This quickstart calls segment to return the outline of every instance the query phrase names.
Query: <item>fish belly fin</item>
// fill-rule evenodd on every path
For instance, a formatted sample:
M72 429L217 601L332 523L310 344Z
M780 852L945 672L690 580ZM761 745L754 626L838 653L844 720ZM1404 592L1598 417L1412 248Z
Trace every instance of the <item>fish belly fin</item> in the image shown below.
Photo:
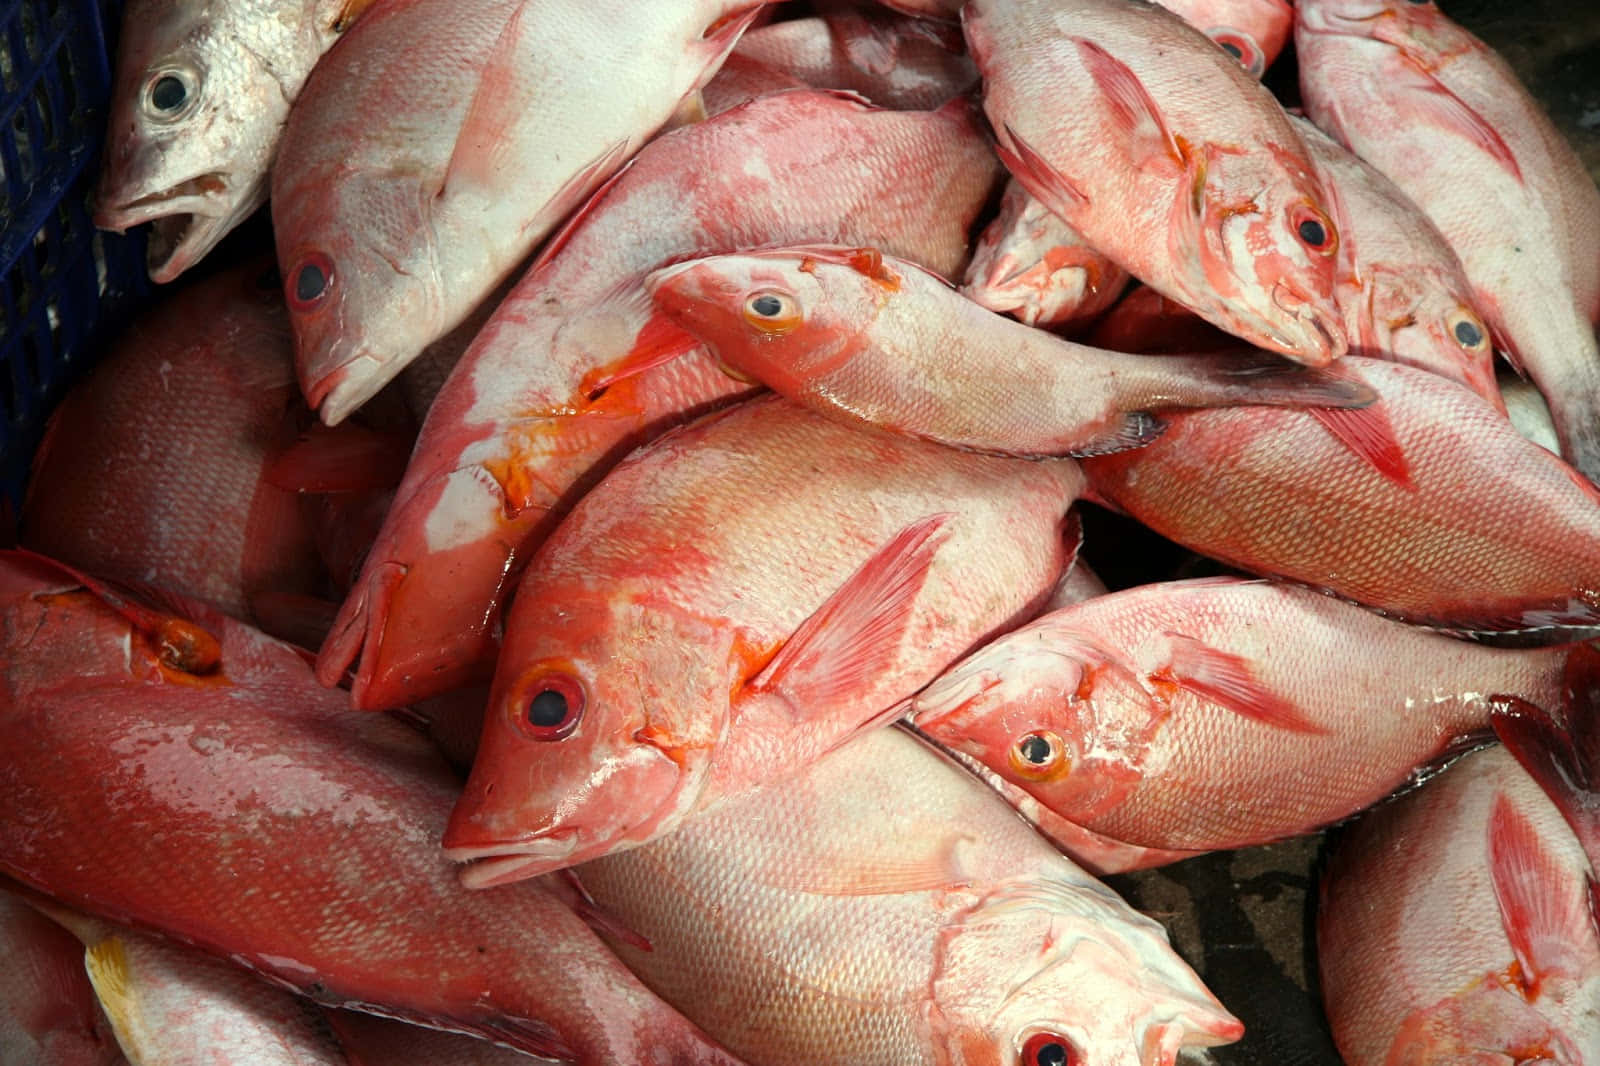
M652 952L653 946L650 940L624 923L621 918L599 904L583 885L576 871L569 867L558 871L545 882L547 887L558 895L569 908L594 931L644 952Z
M996 142L996 152L1008 171L1038 200L1049 210L1065 221L1072 223L1075 212L1089 204L1089 198L1079 190L1007 124Z
M1174 166L1184 169L1185 155L1167 127L1155 102L1134 72L1096 43L1083 38L1073 38L1083 65L1100 90L1119 130L1126 138L1133 163L1142 168Z
M1600 948L1600 932L1595 926L1587 883L1573 876L1550 851L1531 824L1503 793L1496 795L1489 820L1489 867L1503 926L1526 980L1535 986L1551 975L1580 979Z
M1269 689L1255 676L1248 661L1240 656L1215 648L1198 639L1173 631L1163 633L1168 644L1169 660L1156 674L1158 680L1169 680L1180 688L1217 703L1245 717L1278 728L1301 733L1328 734L1328 728L1306 717L1298 708Z
M1167 430L1168 424L1149 411L1122 412L1107 430L1088 439L1074 444L1066 454L1080 458L1112 454L1145 446L1157 439Z
M792 706L830 705L847 698L894 655L937 552L947 536L945 528L954 515L946 512L924 517L905 527L852 574L795 632L748 687L749 692L782 694Z
M503 185L497 178L502 169L514 165L512 140L506 135L529 107L527 79L518 79L518 69L522 56L529 51L524 35L532 30L527 24L530 11L537 5L537 0L523 0L509 18L489 51L441 182L440 197L467 186L488 190Z
M1411 81L1391 89L1389 96L1403 117L1420 124L1443 128L1468 140L1520 183L1524 178L1514 155L1507 144L1489 122L1458 96L1421 68L1413 68Z
M1491 701L1491 720L1497 736L1556 806L1577 836L1590 860L1600 868L1600 792L1596 792L1596 775L1600 768L1580 751L1573 734L1543 709L1518 699L1496 696ZM1580 704L1574 708L1573 718L1593 717L1593 712ZM1592 722L1582 727L1588 734L1594 729Z
M1381 403L1374 403L1364 408L1307 408L1306 412L1319 422L1351 452L1385 478L1404 488L1415 488L1404 453Z
M412 440L409 434L378 432L347 420L333 427L315 423L269 461L262 475L266 482L285 491L300 493L347 493L391 488L400 484L412 450Z
M700 339L682 328L664 314L652 313L636 336L632 347L620 357L586 372L580 383L580 395L591 401L610 386L692 353L701 347Z

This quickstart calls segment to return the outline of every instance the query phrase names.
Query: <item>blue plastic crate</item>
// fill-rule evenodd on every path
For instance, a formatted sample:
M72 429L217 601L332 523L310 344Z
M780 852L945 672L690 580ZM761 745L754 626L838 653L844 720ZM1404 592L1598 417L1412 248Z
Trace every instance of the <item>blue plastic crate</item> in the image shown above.
M0 0L0 509L19 506L31 459L51 409L147 289L143 232L125 238L95 230L90 215L111 82L112 40L120 17L122 0Z

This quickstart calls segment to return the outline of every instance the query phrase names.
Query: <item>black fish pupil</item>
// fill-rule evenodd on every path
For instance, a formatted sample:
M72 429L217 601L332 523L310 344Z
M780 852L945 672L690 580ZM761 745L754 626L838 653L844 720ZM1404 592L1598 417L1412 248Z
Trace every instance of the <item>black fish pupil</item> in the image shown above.
M1242 60L1243 56L1243 50L1237 43L1230 41L1221 42L1221 48L1226 52L1236 59Z
M324 291L328 281L323 270L315 264L307 264L300 269L296 276L295 296L300 302L307 302L317 299Z
M1052 1042L1040 1046L1035 1053L1033 1066L1066 1066L1068 1059L1068 1053L1064 1045L1058 1042Z
M187 90L182 80L172 75L166 75L159 78L151 88L151 103L158 111L167 112L174 111L183 105L187 96Z
M1051 753L1051 745L1045 738L1036 734L1030 734L1023 739L1019 746L1019 750L1024 760L1035 765L1042 765L1049 760ZM1059 1045L1048 1045L1052 1047L1059 1047ZM1040 1058L1040 1062L1046 1061Z
M1321 223L1312 219L1308 219L1299 223L1298 232L1300 239L1308 245L1319 248L1327 242L1327 234Z
M1482 340L1482 335L1475 325L1465 320L1457 323L1454 329L1454 335L1461 345L1469 348L1478 346Z
M567 717L568 705L566 698L558 691L548 689L538 693L530 702L527 713L529 722L534 726L548 728L560 725Z
M774 317L782 311L782 303L777 296L769 294L763 294L756 297L752 303L752 310L758 315L764 317Z

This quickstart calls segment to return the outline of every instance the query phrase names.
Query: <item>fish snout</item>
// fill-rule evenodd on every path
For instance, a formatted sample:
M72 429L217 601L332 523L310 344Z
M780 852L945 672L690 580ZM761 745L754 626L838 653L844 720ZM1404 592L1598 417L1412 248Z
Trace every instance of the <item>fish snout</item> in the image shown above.
M482 889L515 882L564 868L578 849L578 835L575 830L557 831L512 845L453 843L461 834L453 817L444 839L444 853L448 860L465 864L457 874L463 886L470 889Z
M335 365L334 369L314 378L303 379L302 385L308 406L317 411L327 426L336 426L379 391L390 379L383 371L385 362L369 354L359 353ZM308 372L315 372L316 366L307 366Z
M1273 287L1272 298L1275 307L1289 317L1280 323L1286 347L1285 354L1306 365L1323 366L1349 351L1349 339L1340 314L1332 301L1305 294L1290 282L1282 281Z

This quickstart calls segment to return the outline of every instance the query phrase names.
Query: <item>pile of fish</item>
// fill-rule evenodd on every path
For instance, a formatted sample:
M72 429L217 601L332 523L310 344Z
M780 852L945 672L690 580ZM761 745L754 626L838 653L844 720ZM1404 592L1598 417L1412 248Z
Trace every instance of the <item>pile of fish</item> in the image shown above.
M38 454L15 549L0 553L1 1065L658 1063L662 1066L1164 1066L1242 1037L1244 1027L1146 917L1097 878L1345 824L1322 885L1316 954L1331 1031L1347 1064L1600 1064L1600 713L1600 589L1600 190L1498 56L1423 0L907 0L763 5L753 0L289 0L129 2L96 221L114 230L151 222L150 275L174 280L269 198L275 254L215 265L137 323L58 410ZM1213 575L1107 590L1082 562L1079 500L1113 510L1213 561ZM1303 116L1257 81L1292 38Z

